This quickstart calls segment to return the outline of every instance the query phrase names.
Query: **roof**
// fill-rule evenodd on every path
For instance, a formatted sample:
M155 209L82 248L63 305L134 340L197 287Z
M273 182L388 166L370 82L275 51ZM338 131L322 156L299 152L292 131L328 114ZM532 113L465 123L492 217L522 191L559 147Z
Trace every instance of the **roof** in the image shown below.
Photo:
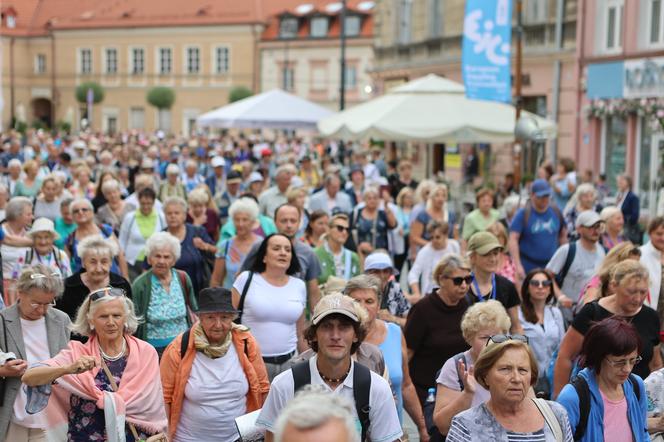
M262 41L280 40L279 36L280 20L284 15L291 15L299 19L297 39L310 39L310 18L321 15L331 17L326 38L338 38L340 34L340 22L339 18L341 7L341 2L337 0L291 0L273 1L267 0L266 3L272 3L274 7L267 18L267 25L262 35ZM347 15L354 14L363 17L358 37L369 38L373 36L373 14L375 7L375 2L366 0L347 0Z
M7 27L3 19L1 32L5 35L29 36L44 35L50 28L57 29L131 28L136 27L183 26L244 24L265 22L268 16L266 12L278 9L277 5L270 7L272 3L289 3L263 0L117 0L4 0L2 11L13 9L16 15L16 26L12 29Z

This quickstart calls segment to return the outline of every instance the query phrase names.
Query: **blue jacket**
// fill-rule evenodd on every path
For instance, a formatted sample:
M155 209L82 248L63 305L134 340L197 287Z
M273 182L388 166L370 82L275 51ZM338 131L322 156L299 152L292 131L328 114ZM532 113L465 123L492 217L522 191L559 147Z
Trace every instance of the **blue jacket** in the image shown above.
M638 401L629 380L622 384L628 407L628 417L635 442L646 442L651 440L647 430L647 397L643 380L635 374L632 378L637 380L641 398ZM603 401L598 386L595 371L585 367L579 374L584 377L588 384L590 392L590 407L586 431L581 441L594 442L604 440L604 410ZM573 385L567 383L556 400L567 410L571 431L575 432L580 419L579 398Z

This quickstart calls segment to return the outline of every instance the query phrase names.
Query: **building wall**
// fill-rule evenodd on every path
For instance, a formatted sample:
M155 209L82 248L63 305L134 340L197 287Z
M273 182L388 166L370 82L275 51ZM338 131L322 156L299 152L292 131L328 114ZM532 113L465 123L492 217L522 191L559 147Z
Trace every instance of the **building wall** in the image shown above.
M284 88L282 68L287 62L294 72L292 93L333 110L339 110L340 64L340 49L338 41L284 41L282 42L263 42L260 46L260 67L261 91L267 91L276 88ZM355 69L356 76L355 87L346 89L346 103L348 107L371 98L373 92L366 87L372 87L372 80L368 72L373 68L373 51L370 39L349 39L346 48L346 65Z
M175 89L175 103L171 111L171 130L177 133L184 130L184 120L227 103L232 86L244 85L251 89L254 83L255 61L255 40L261 31L249 25L228 26L124 29L55 31L56 87L56 120L71 118L75 129L82 116L81 107L74 95L76 86L84 81L96 81L105 88L105 99L93 108L92 128L106 128L102 115L114 115L117 119L117 130L128 129L131 108L143 108L145 115L145 130L151 131L157 128L157 111L146 102L146 93L152 86L163 85ZM29 103L36 93L43 93L50 85L52 59L49 39L17 39L14 54L16 73L15 91L17 103ZM227 46L230 51L230 68L227 74L213 74L213 49L217 46ZM157 52L158 47L172 47L172 75L161 76L158 71ZM185 53L187 46L200 47L200 74L186 74ZM131 74L130 54L133 47L145 48L144 75ZM117 48L118 68L116 75L104 73L105 51L109 47ZM47 56L47 73L41 76L30 74L36 52L45 52ZM80 48L90 48L92 52L92 71L89 75L80 74ZM9 68L3 70L2 79L3 95L9 103ZM3 38L3 66L8 67L10 63L7 38ZM11 111L8 105L2 111L3 122L9 123ZM28 122L33 118L28 108Z

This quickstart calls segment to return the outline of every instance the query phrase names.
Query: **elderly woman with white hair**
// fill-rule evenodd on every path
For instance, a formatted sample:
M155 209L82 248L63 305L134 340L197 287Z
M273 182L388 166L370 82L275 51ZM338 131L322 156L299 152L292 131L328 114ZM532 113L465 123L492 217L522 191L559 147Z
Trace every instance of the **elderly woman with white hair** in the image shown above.
M608 252L617 245L627 240L623 233L623 229L625 224L624 216L620 208L615 206L604 207L600 213L601 220L604 221L604 231L600 237L600 241L606 252Z
M62 280L57 275L53 275L51 269L42 264L37 265L24 267L17 284L19 302L0 312L1 319L5 333L0 334L0 347L5 353L0 353L0 375L6 382L5 387L0 394L0 439L15 442L24 442L43 440L46 418L45 413L27 414L25 408L27 397L25 392L21 387L21 378L28 366L54 356L66 346L70 339L70 332L68 328L70 321L66 314L56 309L51 308L56 298L62 294ZM7 357L15 357L8 361Z
M49 404L47 411L47 429L67 429L67 440L74 441L104 440L113 441L137 441L167 431L168 424L164 405L157 353L148 343L132 336L139 325L133 303L120 288L103 287L88 294L78 312L71 331L88 338L87 342L70 341L69 345L55 356L26 371L21 380L31 389L27 406L28 411L39 411Z
M130 203L125 202L122 198L121 187L119 181L113 179L105 181L101 186L101 190L104 197L107 202L99 208L95 216L95 221L100 224L106 224L112 226L114 232L119 233L121 224L126 215L137 209Z
M197 161L193 159L186 160L184 167L184 172L181 176L181 180L187 192L191 192L201 184L205 184L205 179L198 172L198 165Z
M210 287L221 286L228 289L232 288L233 282L240 271L247 256L254 244L261 241L263 237L257 234L253 229L256 223L259 212L258 204L252 198L240 198L230 205L229 215L235 228L235 234L232 238L223 240L219 244L215 264L210 283Z
M16 299L16 293L13 287L13 283L17 278L24 263L25 255L29 248L24 243L19 247L11 245L6 240L0 247L0 253L2 261L3 285L3 292L5 305L10 305L14 303ZM20 239L28 239L27 235L29 226L33 223L33 210L32 201L26 197L14 197L8 203L6 209L6 222L2 225L2 229L7 236L11 236Z
M179 179L180 173L180 167L176 164L169 164L166 168L166 180L160 184L158 196L159 200L163 201L169 197L176 196L182 198L186 198L186 191Z
M105 287L115 287L124 290L128 297L131 297L131 287L128 281L120 275L111 271L113 259L118 253L118 247L115 242L109 241L99 234L84 238L77 246L83 263L81 269L65 280L63 297L59 298L56 303L56 308L66 313L73 320L79 307L84 301L89 292Z
M221 226L218 212L210 206L210 203L214 204L207 188L199 187L190 192L187 198L188 208L186 222L194 226L202 226L215 244L218 240Z
M588 210L596 210L597 192L595 186L591 183L584 183L579 185L565 207L563 211L567 228L568 236L571 239L578 239L578 234L576 230L576 219L581 212Z
M197 307L197 298L190 277L184 272L173 267L180 257L181 251L180 241L168 232L158 232L150 237L146 244L148 262L152 268L138 277L132 285L133 298L137 315L143 319L134 336L146 341L155 347L160 356L175 337L187 330L192 324L192 313Z
M174 267L185 272L190 276L195 292L199 293L202 288L206 287L209 280L210 270L208 266L207 257L215 254L217 250L204 228L200 226L194 226L186 222L187 202L178 197L169 197L164 202L164 209L167 226L164 230L171 234L180 242L181 248L179 259L174 263Z

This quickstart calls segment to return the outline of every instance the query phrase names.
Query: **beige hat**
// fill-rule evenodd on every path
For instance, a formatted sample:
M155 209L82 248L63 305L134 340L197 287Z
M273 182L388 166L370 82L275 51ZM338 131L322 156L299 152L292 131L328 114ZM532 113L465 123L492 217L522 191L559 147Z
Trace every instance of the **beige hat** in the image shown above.
M345 316L356 322L362 322L361 313L357 311L361 307L350 297L337 292L323 297L314 308L314 312L312 318L313 325L316 325L327 316L333 314L340 314Z
M35 220L31 228L27 233L27 235L32 237L34 234L42 232L48 232L53 234L55 240L59 239L60 236L54 227L54 223L50 219L42 217Z
M483 256L496 249L503 249L503 247L496 237L492 233L485 231L475 233L471 236L468 242L467 249L469 253L476 253Z

